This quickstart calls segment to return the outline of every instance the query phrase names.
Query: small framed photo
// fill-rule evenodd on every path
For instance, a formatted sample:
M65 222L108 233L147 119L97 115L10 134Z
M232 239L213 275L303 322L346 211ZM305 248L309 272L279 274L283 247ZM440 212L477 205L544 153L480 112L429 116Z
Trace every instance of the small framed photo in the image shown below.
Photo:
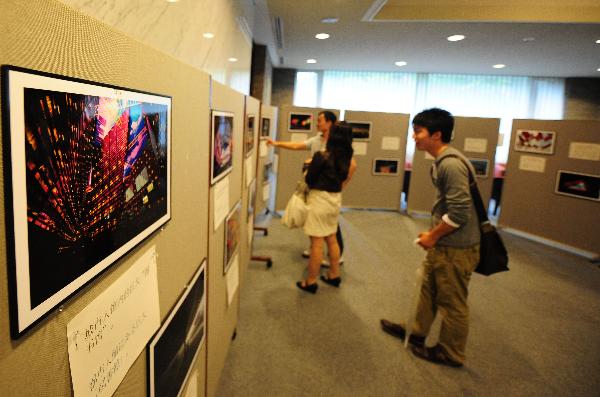
M555 193L568 196L595 201L600 201L600 175L593 175L569 171L559 170L557 174L555 189Z
M247 222L249 222L250 218L254 215L254 211L256 204L256 187L257 183L256 178L254 178L251 183L248 192L247 218Z
M372 171L373 175L384 176L395 176L399 175L400 171L400 159L375 158L373 161L373 167Z
M368 121L346 121L351 126L352 130L353 141L370 141L370 137L372 125L372 123Z
M261 138L268 138L270 135L270 118L262 118L261 131Z
M265 163L263 169L263 181L262 179L263 184L269 182L270 174L272 173L273 167L273 163L271 162L267 163Z
M288 120L288 132L308 132L312 131L313 114L309 113L304 113L290 112Z
M255 126L255 115L249 114L247 117L247 123L245 132L244 137L244 144L245 156L248 157L251 155L254 148Z
M479 159L469 158L468 160L470 161L473 166L475 170L475 176L478 177L482 178L486 178L488 177L489 165L489 160L485 159Z
M225 112L213 111L212 114L211 152L211 185L223 178L232 170L233 164L233 130L234 114Z
M234 256L240 240L241 222L241 200L237 203L228 215L225 222L225 236L224 259L223 275L227 272Z
M554 152L556 133L552 131L528 130L517 130L515 138L515 150L517 151L551 155Z
M205 339L206 297L206 258L195 274L165 321L149 344L148 351L149 393L151 397L160 396L179 396L188 380L191 370Z

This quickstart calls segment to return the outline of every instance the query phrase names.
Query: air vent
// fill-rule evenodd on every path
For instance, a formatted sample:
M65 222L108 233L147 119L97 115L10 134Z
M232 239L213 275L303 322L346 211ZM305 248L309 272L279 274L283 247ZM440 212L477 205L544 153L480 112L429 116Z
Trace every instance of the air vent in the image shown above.
M273 31L275 38L276 45L278 49L282 49L284 48L284 44L283 23L282 19L279 17L274 17L273 20Z
M284 58L285 57L281 56L279 58L279 63L282 67L284 64Z

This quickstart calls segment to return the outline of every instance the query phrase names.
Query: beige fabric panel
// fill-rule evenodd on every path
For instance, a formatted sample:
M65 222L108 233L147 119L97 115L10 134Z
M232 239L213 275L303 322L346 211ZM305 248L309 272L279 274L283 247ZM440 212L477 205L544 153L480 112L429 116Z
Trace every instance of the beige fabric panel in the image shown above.
M353 208L371 208L399 210L404 176L404 168L406 149L406 133L410 116L408 114L346 111L345 121L372 122L370 139L367 143L367 155L354 155L357 165L357 170L343 194L343 206ZM387 159L398 159L399 174L392 176L373 175L373 163L376 158ZM384 137L391 137L400 138L399 150L382 150L382 141Z
M308 158L312 157L309 151L295 151L278 148L276 152L279 158L278 162L277 179L275 202L275 211L283 211L289 199L295 190L297 182L303 178L302 169L303 162ZM277 134L276 139L279 141L290 141L293 135L288 130L288 122L290 112L306 113L311 113L313 117L312 130L305 133L309 139L317 134L316 123L319 112L323 110L330 110L339 117L339 110L315 108L299 107L289 105L285 105L280 108Z
M250 193L248 183L256 178L256 167L258 155L258 139L260 123L260 111L261 105L259 100L249 96L245 96L245 103L246 123L245 128L247 128L247 120L250 115L254 116L254 148L249 156L244 155L243 172L242 181L243 179L242 190L242 216L240 241L241 245L240 250L241 255L240 268L240 285L243 283L250 259L252 254L251 247L248 243L248 206ZM251 164L253 177L249 182L247 178L247 171L246 166Z
M214 396L218 385L220 375L224 365L233 332L237 324L239 305L239 290L230 306L228 306L227 298L226 279L223 273L224 265L225 226L223 221L215 231L214 224L214 184L210 189L210 196L211 208L209 214L209 253L208 284L207 383L207 396ZM233 170L226 176L229 180L229 196L230 210L242 199L243 167L243 134L245 126L245 96L217 82L212 81L211 94L211 102L212 110L217 111L229 112L234 114L233 161ZM236 251L242 268L241 243Z
M258 157L257 174L256 172L257 181L257 185L256 189L257 195L255 213L256 215L263 214L269 205L268 200L263 200L263 188L266 183L270 184L271 197L273 196L275 187L276 179L271 175L268 182L264 182L265 170L265 165L274 162L274 151L272 147L269 147L267 156ZM261 106L261 118L270 118L269 133L269 137L274 138L276 137L278 122L278 109L279 108L263 104ZM274 164L271 169L274 171Z
M582 142L600 144L600 121L561 120L557 121L535 120L514 120L512 130L512 138L501 203L502 204L499 224L591 252L600 254L600 234L597 229L600 224L600 202L555 194L555 185L558 171L563 170L596 175L600 175L600 162L569 158L570 142ZM514 151L515 134L518 129L554 131L556 135L554 155L547 155ZM545 172L541 173L522 170L519 167L521 156L530 156L545 159Z
M208 103L209 75L181 63L55 1L47 0L18 1L4 0L0 3L0 25L3 29L0 44L0 64L8 64L172 96L171 201L172 218L166 225L110 267L107 271L65 303L63 312L55 310L35 328L16 341L10 341L8 317L5 228L3 183L1 183L0 248L0 314L0 395L72 395L67 348L66 324L121 275L152 245L156 245L158 254L158 275L161 319L164 320L207 253L208 193L208 147L203 139L198 139L198 131L208 131ZM117 390L116 395L145 396L147 380L146 351L143 351ZM199 372L199 389L204 396L205 372L205 347L194 366Z
M454 138L451 145L459 150L468 158L489 160L488 171L488 177L476 177L483 201L487 208L491 195L493 180L493 173L495 162L495 156L499 133L499 126L500 120L495 118L485 118L455 117ZM430 170L433 160L426 159L424 151L415 150L413 159L412 170L409 188L407 208L409 212L430 214L435 196L435 190L430 177ZM464 151L466 138L477 139L486 139L487 143L485 153Z

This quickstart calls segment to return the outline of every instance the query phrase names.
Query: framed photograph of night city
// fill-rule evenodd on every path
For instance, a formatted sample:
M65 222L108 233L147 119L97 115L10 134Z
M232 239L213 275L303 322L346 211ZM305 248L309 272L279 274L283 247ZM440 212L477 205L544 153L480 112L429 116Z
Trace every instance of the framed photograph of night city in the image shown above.
M481 159L469 158L468 160L470 161L473 166L475 170L475 176L477 177L486 178L488 175L489 161L486 159Z
M206 260L204 260L199 269L195 274L165 321L148 346L148 366L149 392L150 396L180 396L184 386L187 382L196 359L205 339L206 329L205 323L206 313Z
M526 130L517 130L515 135L515 150L517 151L552 155L554 152L556 133L552 131Z
M262 118L261 133L261 138L268 138L270 135L270 119L268 118Z
M234 114L225 112L213 111L212 114L211 152L211 185L223 178L232 171L233 163L233 128Z
M246 157L250 156L254 147L255 129L255 115L247 115L247 124L245 134L245 155Z
M223 270L223 274L225 274L229 268L233 257L239 244L241 236L241 201L239 201L230 212L227 217L225 223L224 265Z
M288 132L307 132L312 131L312 125L313 115L310 113L290 112L288 122Z
M81 288L170 219L170 176L171 98L122 88L7 66L2 66L3 131L5 163L5 193L8 272L10 285L11 336L16 339L54 308Z
M353 141L370 141L370 135L371 131L372 123L367 121L346 121L351 126L352 130Z
M373 175L384 176L395 176L399 175L400 169L400 160L398 159L375 158L373 161L373 169L372 171Z
M594 175L569 171L559 170L557 174L555 189L555 193L568 196L595 201L600 201L600 175Z

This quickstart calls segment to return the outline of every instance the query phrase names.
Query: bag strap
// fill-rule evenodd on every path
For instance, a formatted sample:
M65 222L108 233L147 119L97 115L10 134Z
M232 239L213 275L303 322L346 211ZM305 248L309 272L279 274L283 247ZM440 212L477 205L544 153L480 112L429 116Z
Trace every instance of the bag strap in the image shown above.
M469 177L469 183L470 193L473 201L480 225L490 223L479 190L475 179L470 167L464 159L460 156L454 154L450 154L443 157L435 162L436 166L440 164L445 158L449 158L451 157L459 159L463 163L467 169Z

